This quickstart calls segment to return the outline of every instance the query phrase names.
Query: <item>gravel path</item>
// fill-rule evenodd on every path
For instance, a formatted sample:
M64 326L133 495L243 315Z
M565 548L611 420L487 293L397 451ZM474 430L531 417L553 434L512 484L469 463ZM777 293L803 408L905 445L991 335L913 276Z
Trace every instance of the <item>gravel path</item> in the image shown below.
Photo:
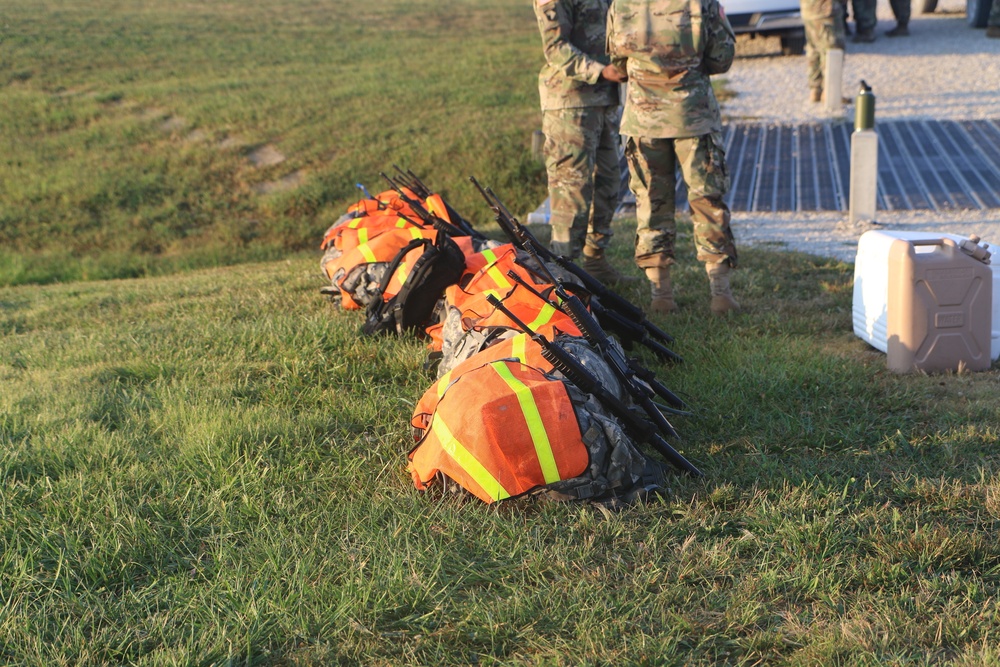
M993 119L1000 122L1000 39L985 38L984 31L967 26L964 0L940 0L936 13L911 17L909 38L886 38L884 31L896 25L887 0L879 0L877 40L870 44L847 44L844 66L844 96L853 99L861 79L867 80L876 96L876 121L903 118L919 118L960 120ZM727 121L754 120L788 123L830 120L822 105L808 103L805 57L781 56L778 38L738 38L737 58L727 76L727 88L737 95L723 105ZM853 262L859 235L871 227L851 228L846 211L817 213L733 213L733 228L740 245L770 245ZM1000 209L958 211L879 211L878 226L883 229L914 231L937 231L978 236L1000 247ZM844 117L853 119L853 104L844 106Z

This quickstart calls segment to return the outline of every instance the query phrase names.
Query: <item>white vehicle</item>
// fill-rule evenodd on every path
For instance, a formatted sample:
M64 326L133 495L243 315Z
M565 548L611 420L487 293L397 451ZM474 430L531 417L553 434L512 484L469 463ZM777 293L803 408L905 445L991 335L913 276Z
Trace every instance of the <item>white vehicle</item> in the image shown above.
M798 0L720 0L728 19L736 34L749 34L753 36L780 36L782 53L786 55L801 55L805 50L805 35Z
M991 0L966 0L966 16L968 24L972 27L977 28L982 28L986 27L991 7ZM937 7L938 0L918 0L917 5L921 13L933 13Z

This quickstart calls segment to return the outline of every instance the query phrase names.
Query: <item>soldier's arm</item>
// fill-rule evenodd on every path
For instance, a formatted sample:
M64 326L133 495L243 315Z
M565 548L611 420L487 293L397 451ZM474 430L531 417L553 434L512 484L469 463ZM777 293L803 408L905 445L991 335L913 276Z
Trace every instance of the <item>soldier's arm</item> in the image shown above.
M627 58L625 55L618 53L615 47L616 41L614 38L616 34L615 19L615 6L613 3L607 15L606 30L606 51L611 59L611 66L621 73L627 82Z
M730 69L735 53L735 35L731 26L722 9L718 0L703 0L703 17L706 28L706 46L704 54L704 64L708 74L717 74L726 72Z
M591 84L598 82L606 65L581 51L569 41L573 30L571 3L567 0L534 0L533 5L542 39L544 55L549 65L558 69L568 78L584 81Z

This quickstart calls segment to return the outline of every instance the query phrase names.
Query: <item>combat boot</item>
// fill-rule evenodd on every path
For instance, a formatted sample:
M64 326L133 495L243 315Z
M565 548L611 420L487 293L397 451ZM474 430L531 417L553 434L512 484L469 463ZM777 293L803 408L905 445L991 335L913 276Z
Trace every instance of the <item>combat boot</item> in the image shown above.
M711 295L710 309L713 314L722 315L732 311L740 310L740 305L734 298L731 292L729 277L731 266L725 262L715 264L706 264L706 270L709 278Z
M583 249L583 260L581 266L588 274L605 284L616 284L634 282L636 278L623 275L614 268L607 259L603 249L593 249L588 246Z
M908 23L899 21L895 27L885 32L886 35L890 37L905 36L909 36Z
M651 298L650 309L653 313L668 314L678 310L678 306L674 300L669 266L662 267L645 268L645 273L651 285Z

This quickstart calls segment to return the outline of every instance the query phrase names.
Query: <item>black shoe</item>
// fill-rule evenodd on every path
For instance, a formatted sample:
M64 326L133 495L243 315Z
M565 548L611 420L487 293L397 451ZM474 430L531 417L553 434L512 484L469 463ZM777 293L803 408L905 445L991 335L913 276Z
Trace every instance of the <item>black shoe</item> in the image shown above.
M871 43L875 41L876 37L874 31L863 31L859 30L856 35L851 39L852 43Z
M907 24L899 23L896 27L885 32L886 35L890 37L903 36L908 36L910 35Z

